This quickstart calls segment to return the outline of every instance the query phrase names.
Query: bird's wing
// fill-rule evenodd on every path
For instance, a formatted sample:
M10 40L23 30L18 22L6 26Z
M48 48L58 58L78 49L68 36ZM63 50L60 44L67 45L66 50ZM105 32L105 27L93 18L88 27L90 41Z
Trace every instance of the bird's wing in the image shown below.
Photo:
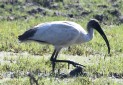
M61 22L60 21L56 22L46 23L36 26L37 28L37 30L33 37L30 39L34 39L40 41L44 41L51 44L56 45L66 45L74 43L74 42L77 38L79 35L79 29L78 31L77 27L73 26L75 25L68 22L67 23L65 22Z

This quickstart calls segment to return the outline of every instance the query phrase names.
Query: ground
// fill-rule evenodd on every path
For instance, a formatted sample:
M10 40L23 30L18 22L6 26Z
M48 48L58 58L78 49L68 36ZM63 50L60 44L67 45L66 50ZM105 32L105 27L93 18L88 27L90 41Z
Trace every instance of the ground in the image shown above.
M105 0L101 1L95 0L78 0L81 2L73 2L68 0L64 0L64 4L61 2L53 2L48 6L42 5L40 2L36 3L32 2L28 3L23 0L17 0L20 1L16 3L4 2L0 2L0 59L0 84L5 85L29 85L38 82L39 85L49 85L49 83L52 85L56 84L61 85L118 85L123 85L123 79L122 81L123 75L123 44L122 46L123 41L122 37L123 37L122 33L123 23L123 8L122 4L123 4L122 0ZM81 25L86 31L86 25L88 21L93 18L98 20L106 35L109 41L111 48L111 52L109 55L105 43L100 35L95 31L93 40L87 43L78 45L74 45L70 47L63 49L58 57L58 59L72 60L85 66L83 72L87 75L70 76L69 73L75 69L71 64L68 70L68 65L64 63L58 63L56 67L56 75L51 75L51 66L50 57L53 51L53 46L49 45L44 45L37 43L33 42L21 43L18 42L18 36L28 29L40 23L52 21L66 20L73 21ZM35 79L37 81L32 81Z

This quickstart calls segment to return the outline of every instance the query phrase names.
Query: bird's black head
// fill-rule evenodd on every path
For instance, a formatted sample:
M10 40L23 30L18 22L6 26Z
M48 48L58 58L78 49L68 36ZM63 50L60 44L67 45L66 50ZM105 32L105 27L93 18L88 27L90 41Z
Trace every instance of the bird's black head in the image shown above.
M89 32L90 28L93 28L98 31L105 41L107 45L108 49L108 53L110 53L110 47L109 42L107 38L100 25L99 26L99 22L95 19L91 19L88 23L87 28Z
M91 19L88 23L87 27L88 25L87 29L88 28L100 29L101 28L99 24L98 20L94 19Z

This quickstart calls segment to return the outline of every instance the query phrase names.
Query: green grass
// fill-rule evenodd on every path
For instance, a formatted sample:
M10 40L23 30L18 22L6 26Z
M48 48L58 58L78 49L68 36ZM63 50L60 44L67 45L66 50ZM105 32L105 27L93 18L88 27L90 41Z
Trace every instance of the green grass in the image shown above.
M13 21L12 22L4 21L0 23L0 37L1 41L0 42L0 50L3 51L11 51L16 52L27 51L34 54L40 54L47 53L51 52L52 48L52 46L49 47L49 46L45 45L41 45L37 43L24 43L20 44L18 41L18 35L22 34L23 32L37 24L50 21L63 20L71 20L63 17L43 17L40 19L36 19L32 18L28 21L25 21L21 22L21 20ZM75 54L79 51L80 55L86 52L83 51L89 51L89 53L97 52L100 53L107 52L107 48L105 44L105 43L100 35L95 31L95 35L93 40L86 44L87 43L80 45L74 45L70 50L69 48L69 53ZM122 36L122 29L123 25L117 26L114 25L110 26L103 26L102 24L102 27L104 30L109 40L111 47L111 51L116 53L117 52L121 52L123 51L122 48L123 48L122 43L123 43ZM87 21L83 22L79 22L85 29ZM49 48L50 49L46 49L48 46ZM43 52L43 50L45 51L47 52ZM44 47L43 48L43 49L40 48ZM97 51L100 50L100 52ZM101 45L101 49L100 47Z
M86 71L89 75L87 77L83 77L73 78L71 83L71 78L60 80L54 79L54 77L48 78L43 78L39 79L39 83L42 84L44 83L46 85L50 83L51 83L51 85L57 84L62 85L68 84L76 85L74 84L82 85L80 84L88 85L93 83L96 85L101 84L118 85L123 84L121 80L121 82L117 82L118 80L115 81L115 79L109 78L109 74L112 73L122 74L123 70L122 69L123 65L123 61L122 57L123 47L122 45L123 41L122 36L123 38L122 31L123 25L115 26L116 25L108 26L101 24L101 25L107 36L109 40L111 48L111 54L109 57L105 43L100 35L95 31L95 36L93 40L89 42L84 44L71 46L69 49L63 49L60 54L66 54L64 55L59 55L59 59L69 59L77 62L82 64L86 66ZM29 21L25 21L21 22L21 20L13 21L10 22L6 21L1 21L0 26L0 37L0 50L3 51L14 52L19 54L13 55L5 55L4 57L4 61L9 61L9 63L6 63L0 64L1 74L1 78L3 73L10 72L10 71L15 72L15 76L17 76L13 79L9 79L4 81L3 82L4 78L1 80L2 84L8 85L9 84L25 84L29 85L29 79L25 73L29 71L37 75L36 73L37 69L43 72L51 73L51 66L50 57L53 51L53 46L46 45L42 45L34 42L26 43L19 43L17 37L25 31L30 28L39 23L50 21L61 20L70 20L70 19L62 17L43 17L40 19L31 18ZM64 69L68 69L66 64L59 65L61 64L57 64L56 69L60 69L64 71ZM83 22L81 20L80 22L75 20L77 23L81 24L84 28L86 27L85 23L87 23L87 20ZM21 53L26 52L27 52L34 55L24 55ZM72 65L70 69L65 72L69 73L69 71L73 69ZM25 74L21 76L17 73L21 72ZM97 79L97 74L102 75L104 75L98 78ZM37 54L41 56L36 57ZM63 80L67 80L64 83ZM81 55L79 56L74 56L76 55Z
M40 77L38 81L40 85L55 85L53 84L62 85L122 85L123 83L122 77L123 77L123 45L122 46L123 40L123 36L122 32L123 24L121 24L117 25L117 23L112 21L114 21L116 17L111 15L110 16L107 12L108 9L113 10L111 9L115 9L112 5L113 3L108 3L109 0L100 1L98 0L89 1L85 0L80 0L80 5L85 8L82 9L88 11L94 10L93 11L93 13L83 17L84 16L79 16L72 18L67 17L63 16L52 16L53 12L55 11L59 11L65 13L71 13L75 15L80 14L79 10L74 10L74 8L70 8L69 10L65 10L60 3L60 7L61 6L58 10L54 9L50 11L46 11L48 12L48 16L43 16L39 14L37 14L33 16L30 16L25 12L32 9L35 7L29 7L22 12L17 10L19 7L17 5L13 5L13 6L9 4L5 6L6 10L1 8L0 9L1 13L0 16L5 16L5 17L13 15L20 16L27 15L30 17L27 19L20 19L9 21L5 20L1 20L0 23L0 77L0 84L5 85L30 85L29 77L27 76L27 72L29 72L33 73L36 78L38 78L38 74L42 72L42 75L51 73L51 67L50 56L52 55L53 49L54 49L52 45L43 45L35 42L19 43L18 40L18 36L27 30L40 23L48 22L53 21L66 20L73 21L78 23L86 29L86 25L89 20L96 14L103 14L108 15L109 19L105 21L106 25L104 23L100 23L109 41L111 49L111 53L109 56L107 47L102 37L95 31L94 33L95 35L92 41L82 44L78 45L74 45L69 48L66 48L61 51L59 56L58 59L72 60L86 66L85 71L87 72L87 76L82 76L62 79L60 78L56 78L55 76L51 76L49 75L45 77ZM62 63L57 63L56 68L56 73L59 68L61 73L64 73L68 74L74 68L71 64L69 69L67 68L67 64ZM119 9L121 13L123 13L122 4L121 0L118 0L114 3L119 5L116 9ZM104 9L96 7L99 5L106 5L109 7ZM8 72L14 72L14 79L10 78L10 73ZM112 77L111 77L111 74L116 74L120 78ZM69 3L69 0L65 0L65 3L67 4L76 3L74 2ZM11 7L14 11L11 13L8 11ZM22 3L18 5L22 5L24 3ZM45 9L49 10L48 8ZM6 77L4 76L7 75Z
M61 85L81 85L81 84L88 85L93 85L91 84L98 85L107 85L105 84L114 85L119 85L123 84L123 82L121 79L117 79L112 77L109 77L109 74L112 73L122 74L123 70L122 71L123 64L123 60L122 55L114 55L113 57L96 54L95 55L83 56L62 55L59 55L59 59L68 59L73 60L82 64L86 66L86 68L85 68L88 75L85 77L81 76L73 78L69 78L61 79L53 76L41 77L40 77L38 81L41 85L42 84L48 85L49 83L52 85L56 84ZM27 53L9 53L3 52L4 56L3 57L4 63L1 64L0 67L3 70L0 72L1 77L0 83L4 85L8 85L15 84L23 85L24 84L29 85L29 79L27 76L27 72L31 72L36 75L35 76L39 74L37 73L51 73L51 64L49 60L50 59L50 55L46 55L42 56L31 55ZM70 72L73 68L71 65L69 70L68 68L67 70L67 65L65 64L58 64L57 62L56 71L61 68L61 72L63 72L66 74ZM5 74L7 72L14 72L14 79L7 78L11 77L9 75L5 78L2 78L4 76L1 74Z

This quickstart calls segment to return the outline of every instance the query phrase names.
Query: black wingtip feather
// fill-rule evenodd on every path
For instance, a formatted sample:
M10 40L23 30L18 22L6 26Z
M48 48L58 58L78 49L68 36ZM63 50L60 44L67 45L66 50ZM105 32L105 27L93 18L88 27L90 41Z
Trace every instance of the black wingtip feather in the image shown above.
M19 41L23 41L27 40L34 35L37 30L35 27L34 29L30 29L25 32L21 35L18 36Z

